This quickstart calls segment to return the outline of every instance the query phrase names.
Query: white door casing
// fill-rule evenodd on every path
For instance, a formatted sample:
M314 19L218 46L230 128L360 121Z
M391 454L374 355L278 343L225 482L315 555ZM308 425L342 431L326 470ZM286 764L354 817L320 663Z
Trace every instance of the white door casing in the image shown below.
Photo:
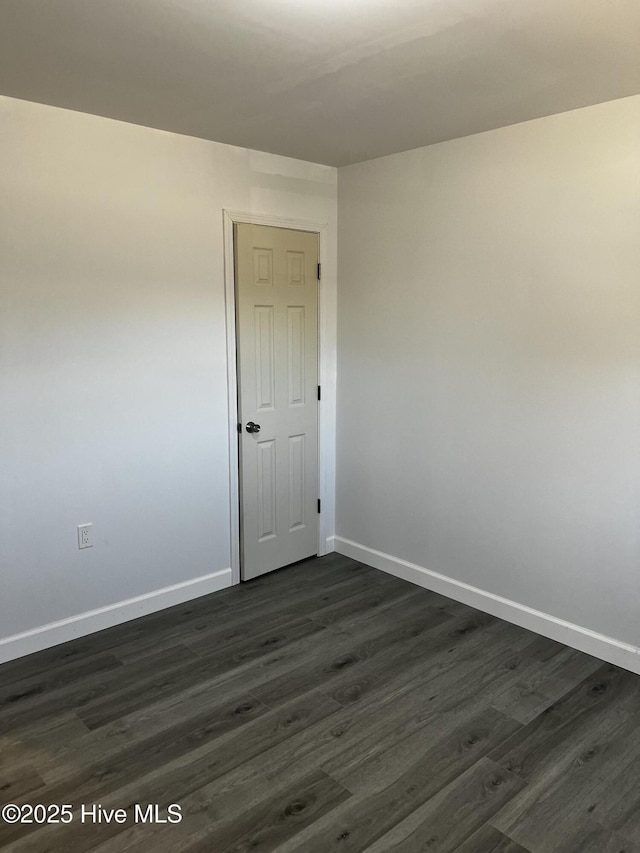
M318 236L314 233L238 222L235 243L237 352L239 436L242 579L248 579L318 553L318 275ZM259 424L259 431L248 432L247 424Z

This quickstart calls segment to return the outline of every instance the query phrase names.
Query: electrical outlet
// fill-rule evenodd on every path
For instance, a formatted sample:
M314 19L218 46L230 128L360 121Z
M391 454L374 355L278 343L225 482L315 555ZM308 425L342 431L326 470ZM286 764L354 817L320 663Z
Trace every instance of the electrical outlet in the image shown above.
M78 544L78 549L84 549L93 547L93 543L92 524L90 523L77 526Z

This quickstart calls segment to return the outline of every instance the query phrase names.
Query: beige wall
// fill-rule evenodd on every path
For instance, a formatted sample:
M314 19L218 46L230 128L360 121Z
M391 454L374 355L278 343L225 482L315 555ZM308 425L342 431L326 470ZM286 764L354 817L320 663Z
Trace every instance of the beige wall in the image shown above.
M0 639L229 568L229 469L222 212L224 208L328 223L324 307L335 298L336 170L12 99L0 98ZM95 548L78 552L75 526L88 521L94 524ZM322 329L328 352L335 351L333 328ZM331 375L327 375L325 414L331 410Z
M634 97L339 169L338 448L337 533L342 537L597 632L640 647L640 97Z

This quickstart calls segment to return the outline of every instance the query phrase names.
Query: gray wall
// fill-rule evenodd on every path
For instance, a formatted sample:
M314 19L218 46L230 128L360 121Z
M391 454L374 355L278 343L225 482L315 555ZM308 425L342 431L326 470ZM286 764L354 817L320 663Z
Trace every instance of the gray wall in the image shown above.
M339 169L338 457L337 532L339 536L640 647L640 134L640 97L634 97Z
M0 639L230 567L229 465L222 208L328 222L325 300L332 301L335 278L336 170L22 101L0 99ZM88 521L94 524L95 548L78 552L75 526ZM325 328L325 344L335 351L332 328ZM331 390L328 386L326 407L331 407Z

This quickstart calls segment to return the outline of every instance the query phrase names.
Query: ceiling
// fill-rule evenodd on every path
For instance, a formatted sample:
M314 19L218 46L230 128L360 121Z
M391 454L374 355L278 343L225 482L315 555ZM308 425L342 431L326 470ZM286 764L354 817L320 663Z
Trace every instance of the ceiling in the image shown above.
M0 0L0 94L63 107L199 137L337 166L503 126L640 92L640 0Z

